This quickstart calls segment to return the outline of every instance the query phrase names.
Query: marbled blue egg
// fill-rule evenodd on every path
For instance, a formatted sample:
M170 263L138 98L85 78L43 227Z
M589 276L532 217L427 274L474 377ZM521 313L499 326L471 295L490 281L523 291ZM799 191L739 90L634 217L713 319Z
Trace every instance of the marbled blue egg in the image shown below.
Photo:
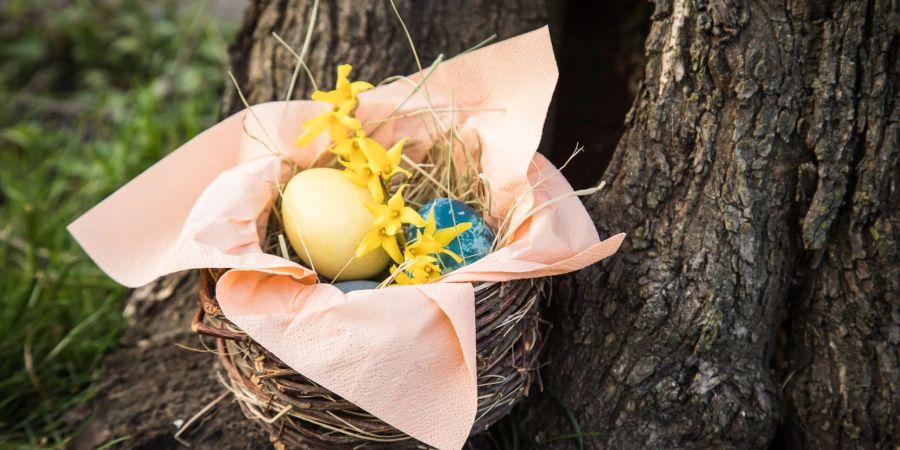
M446 248L463 258L458 264L453 258L445 254L438 256L445 274L476 261L487 255L491 250L494 238L494 234L490 227L477 212L470 207L461 202L445 198L437 198L427 203L420 208L419 213L422 217L427 219L429 213L433 207L437 230L451 227L455 225L468 222L472 223L470 229L456 237ZM407 240L411 243L416 239L417 227L410 227L407 232Z
M354 280L352 281L346 281L335 283L334 282L334 286L341 290L342 292L346 293L358 290L375 289L379 284L378 282L367 280Z

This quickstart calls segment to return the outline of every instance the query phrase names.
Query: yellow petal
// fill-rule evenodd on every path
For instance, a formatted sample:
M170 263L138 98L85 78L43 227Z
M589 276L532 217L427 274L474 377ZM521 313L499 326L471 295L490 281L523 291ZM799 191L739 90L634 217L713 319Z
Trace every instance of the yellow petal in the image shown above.
M369 162L378 167L382 167L387 163L386 150L375 140L368 138L360 141L360 148Z
M405 249L405 254L408 254L407 258L412 257L416 257L424 254L418 250L422 247L420 247L420 241L416 241L407 245Z
M417 240L406 247L413 256L419 257L439 251L441 248L437 243L427 237L422 235L419 233Z
M302 133L295 138L295 145L299 147L304 147L310 143L317 135L308 130L304 130Z
M445 246L449 244L454 238L471 228L472 224L471 222L467 222L458 224L453 227L445 228L435 232L433 235L435 239L440 245Z
M398 166L402 158L402 152L404 145L408 138L403 138L392 146L387 152L388 162L393 166Z
M336 106L340 106L344 102L349 100L352 98L344 94L339 91L335 90L333 91L317 91L312 94L311 98L317 101L329 103Z
M415 284L413 279L412 279L402 271L395 276L394 280L396 284L401 285L408 285ZM392 269L392 274L395 270L397 269Z
M385 230L388 235L395 236L400 229L401 228L401 224L399 220L391 219L387 219L382 221Z
M369 208L369 212L373 215L373 219L371 227L373 228L386 228L387 233L387 234L392 235L396 233L387 228L393 221L389 216L390 213L382 209L378 209L378 207L383 208L387 208L386 206L380 205L365 205Z
M336 145L330 149L331 152L337 155L341 156L345 158L350 158L355 148L355 139L346 139Z
M304 122L303 125L304 128L320 128L324 130L332 121L332 112L326 112L311 118Z
M353 171L358 173L362 173L368 166L365 162L357 162L347 161L343 159L338 159L339 163L345 167Z
M431 270L431 272L428 276L428 281L433 280L440 277L442 271L441 267L433 263L428 266ZM423 269L424 270L425 270L427 274L427 270Z
M409 262L408 267L411 271L420 269L424 266L431 264L437 261L436 258L429 256L425 255L421 255L413 258Z
M351 162L366 164L367 162L364 156L357 146L355 147L351 153L345 158Z
M401 211L405 204L402 196L402 192L406 185L401 185L398 189L396 193L391 196L387 203L389 207L393 210Z
M352 66L348 64L342 64L337 67L337 71L336 90L350 92L350 84L348 78L352 70Z
M350 89L351 95L355 96L360 93L368 90L374 87L371 83L363 81L355 81L350 84Z
M376 203L380 203L384 201L384 195L381 180L376 176L370 176L368 179L366 184Z
M393 260L398 263L403 263L403 258L398 245L396 237L391 236L382 239L381 244L384 249Z
M333 114L335 121L336 121L348 129L348 131L351 130L355 131L361 129L361 122L357 119L349 115L338 112L334 112Z
M412 224L418 227L425 227L425 221L415 210L410 207L403 207L400 216L400 220L404 223Z
M380 231L376 229L368 233L361 242L356 252L356 257L361 257L373 250L381 246L382 246L382 237Z
M419 256L420 256L424 253L417 251L420 247L422 240L422 235L420 230L416 230L416 238L411 241L407 243L405 250L406 259L412 260Z
M304 128L302 133L300 133L294 141L294 145L298 147L305 147L322 133L322 130L318 130L310 128Z
M341 143L349 139L348 135L350 130L341 124L337 122L333 122L329 128L329 134L333 142L337 143Z
M414 284L422 284L427 281L427 277L425 277L421 270L417 270L413 272L412 271L413 281L414 279Z
M357 100L353 98L349 98L349 99L339 104L337 110L332 112L336 114L340 114L346 116L350 116L357 105Z
M417 267L413 273L413 277L417 283L426 283L435 279L439 278L441 274L441 268L433 263L426 263Z
M400 229L401 225L399 221L392 218L388 215L383 214L378 216L373 220L372 225L373 228L383 228L386 234L391 236L395 236Z
M452 258L458 263L462 261L462 258L454 252L445 248L441 248L440 252L448 255Z
M373 177L364 175L359 171L354 169L353 166L359 163L348 163L343 161L339 161L348 169L342 172L346 177L358 185L366 187L368 182Z
M303 130L293 142L299 147L305 147L327 129L330 122L328 119L328 113L326 113L312 118L303 123Z
M434 207L432 206L427 217L426 222L424 234L429 235L429 236L434 234L436 229L436 224L434 216Z

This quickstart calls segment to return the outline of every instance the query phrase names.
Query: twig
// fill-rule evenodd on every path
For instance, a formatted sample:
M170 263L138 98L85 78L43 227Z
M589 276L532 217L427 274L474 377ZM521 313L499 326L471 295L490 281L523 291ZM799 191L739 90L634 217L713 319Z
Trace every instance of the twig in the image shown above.
M185 440L180 437L190 426L222 400L226 398L231 393L226 391L221 394L205 406L184 423L175 434L174 437L178 442L187 447L191 446L190 442Z

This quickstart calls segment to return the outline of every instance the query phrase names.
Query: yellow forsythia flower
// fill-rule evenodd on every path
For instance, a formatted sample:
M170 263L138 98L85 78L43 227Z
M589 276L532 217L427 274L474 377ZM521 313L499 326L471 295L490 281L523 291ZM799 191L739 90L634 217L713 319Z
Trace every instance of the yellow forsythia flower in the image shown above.
M315 100L330 103L339 107L352 103L351 111L356 106L357 100L357 94L373 88L373 84L363 81L358 81L350 82L348 78L352 70L352 66L348 64L344 64L337 67L337 75L336 88L331 91L317 91L312 94L312 99Z
M361 145L377 145L377 142L367 137L363 131L360 130L355 133L355 136L338 143L330 149L331 152L343 158L344 160L354 162L365 162L366 158L361 149Z
M383 227L389 235L396 235L400 230L404 223L422 227L426 225L425 220L412 208L406 206L402 196L402 192L406 185L402 185L397 191L385 204L366 204L366 206L375 218L373 222L373 227Z
M303 131L296 139L296 145L301 146L307 145L327 129L334 143L339 143L347 139L348 133L361 129L361 122L351 115L358 104L357 94L373 87L371 83L360 81L350 82L348 78L352 68L349 64L338 65L336 88L331 91L316 91L311 95L314 100L326 102L333 105L332 111L324 113L307 121L303 124Z
M360 147L367 160L372 171L379 174L385 181L390 180L396 173L402 173L408 177L413 174L399 167L402 157L402 153L403 147L408 138L403 138L392 146L389 150L385 150L383 146L379 145L376 141L370 139L362 142Z
M354 132L360 129L362 125L360 121L351 115L354 105L350 103L340 106L335 106L333 110L322 114L307 121L303 124L303 132L295 139L295 144L302 147L307 145L322 133L327 130L330 136L335 143L339 143L347 139L350 132Z
M408 223L423 227L426 223L415 210L406 206L402 196L403 185L385 204L366 205L374 217L372 229L364 238L357 249L356 256L360 257L380 247L384 249L396 263L400 263L404 260L397 240L403 223Z
M441 276L441 270L437 264L437 259L430 256L419 256L406 266L406 270L398 272L394 279L395 283L401 285L423 284L435 280ZM399 268L396 266L391 266L391 272L396 272Z
M383 181L387 183L396 173L402 173L408 177L412 174L398 166L401 160L403 146L406 141L406 137L395 144L390 150L386 150L378 142L368 138L357 139L356 143L366 159L362 160L339 161L347 168L344 173L350 179L356 183L369 189L376 203L384 202Z
M356 184L367 187L371 194L375 202L380 203L384 202L384 194L382 181L380 176L372 170L366 160L355 160L348 161L340 160L340 162L347 169L342 173Z
M444 253L450 256L458 262L462 260L459 256L445 247L455 238L460 234L466 231L472 226L472 222L467 222L456 225L452 227L436 230L436 222L434 216L434 208L429 213L424 230L417 230L417 236L415 240L406 247L407 259L412 259L423 256L436 253Z
M403 262L403 256L400 250L397 235L389 235L384 227L379 227L372 230L365 236L356 252L356 257L358 258L363 256L371 251L380 247L384 249L393 260L398 263Z

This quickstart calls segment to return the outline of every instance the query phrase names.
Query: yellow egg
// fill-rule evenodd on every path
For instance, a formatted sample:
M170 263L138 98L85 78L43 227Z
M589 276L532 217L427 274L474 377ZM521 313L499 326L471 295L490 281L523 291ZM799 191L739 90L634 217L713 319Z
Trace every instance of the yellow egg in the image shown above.
M339 280L367 279L381 272L389 264L389 257L380 247L360 258L355 258L356 249L372 225L373 217L364 204L373 202L373 198L367 189L352 182L343 175L340 170L328 168L314 168L302 171L293 177L285 187L282 200L282 215L287 236L293 248L308 266L324 277L332 279L340 273Z

